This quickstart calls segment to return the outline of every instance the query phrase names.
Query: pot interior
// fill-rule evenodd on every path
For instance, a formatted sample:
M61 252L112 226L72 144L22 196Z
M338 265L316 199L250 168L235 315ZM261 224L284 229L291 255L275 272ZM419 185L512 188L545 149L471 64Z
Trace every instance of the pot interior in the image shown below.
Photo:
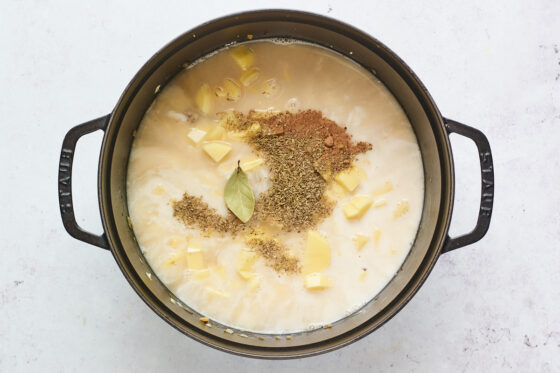
M313 14L287 11L260 11L234 15L213 21L184 34L166 46L142 67L123 94L114 111L104 139L99 168L100 203L104 227L116 260L131 285L152 309L177 329L204 343L223 350L249 356L275 358L308 356L333 349L351 342L371 332L393 316L413 295L429 273L438 256L447 233L453 193L453 172L448 140L438 111L426 90L417 78L403 62L382 44L358 30L334 20ZM370 71L386 85L404 109L414 129L421 150L425 176L425 192L423 213L417 237L405 262L390 283L372 300L357 312L333 324L332 328L291 334L291 339L234 330L233 334L224 333L225 326L213 323L211 329L199 321L200 315L179 301L156 277L143 257L127 220L126 184L127 164L134 131L160 88L183 68L183 63L193 61L232 42L246 41L249 34L253 39L280 38L297 39L321 45L349 57Z

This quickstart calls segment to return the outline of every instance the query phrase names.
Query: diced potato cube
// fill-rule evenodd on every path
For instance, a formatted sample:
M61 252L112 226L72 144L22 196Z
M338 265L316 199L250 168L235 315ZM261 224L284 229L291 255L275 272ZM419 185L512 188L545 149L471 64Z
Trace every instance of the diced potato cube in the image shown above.
M346 218L350 218L357 217L357 216L359 213L359 212L356 206L355 207L352 203L348 203L348 204L343 205L342 209L344 214Z
M206 131L193 127L189 132L187 136L188 138L192 143L196 145L202 141L206 135L207 133Z
M332 286L332 282L329 277L323 274L319 273L312 273L305 276L305 288L312 290L319 290L327 288Z
M210 112L212 105L212 94L210 86L207 84L203 84L198 91L195 97L195 101L200 110L207 114Z
M373 241L376 246L379 242L381 237L381 230L377 228L375 228L373 232Z
M181 236L177 236L170 239L167 242L168 245L176 249L186 249L187 245L187 242L185 238Z
M194 270L192 274L194 278L198 280L202 280L210 277L210 271L207 269L203 269L201 270Z
M263 164L264 162L264 160L260 158L257 158L255 159L243 162L240 165L243 171L247 172Z
M203 254L200 248L196 248L190 247L187 250L187 265L188 269L193 270L199 270L204 269L206 268L204 260Z
M225 133L225 128L219 125L217 125L209 131L205 138L208 140L221 140L223 137Z
M212 142L204 144L202 148L217 164L231 151L232 147L230 144L223 142L219 142L215 141L217 142Z
M393 215L394 218L397 218L407 213L409 209L409 203L407 200L403 200L399 202L398 203Z
M242 70L246 70L252 66L254 61L254 55L251 49L245 45L241 45L234 48L230 51L230 54L238 65L240 66Z
M261 127L259 122L253 122L247 131L251 133L255 133L259 131Z
M245 86L248 86L254 83L258 78L260 73L257 69L253 68L253 69L248 70L243 73L240 78L241 83Z
M372 199L368 196L356 196L351 199L349 203L345 204L342 209L344 214L347 219L359 218L363 216L365 212L369 209L372 204Z
M360 234L356 234L353 240L356 246L357 250L361 250L365 244L369 241L370 238L367 236Z
M375 200L374 204L373 202L373 207L376 208L382 207L382 206L386 205L387 202L386 199L382 198Z
M238 273L243 279L248 280L252 278L255 274L253 272L245 271L238 271Z
M226 99L230 101L237 101L241 96L241 88L239 84L233 80L228 78L224 80L223 85L224 88L226 93Z
M320 174L323 179L328 182L329 182L332 176L332 171L330 167L321 165L320 163L316 162L313 165L316 172Z
M180 251L175 253L165 262L164 266L166 267L170 267L175 265L179 265L183 262L184 258L185 260L184 251Z
M330 265L331 251L328 242L322 235L315 231L307 231L307 239L304 254L302 268L304 276L305 275L316 272L322 271Z
M275 94L278 90L279 87L277 82L274 78L266 80L263 84L261 93L267 96L271 96Z
M393 184L389 181L388 181L383 184L384 185L379 186L373 190L372 195L375 197L391 192L393 189Z
M208 295L212 297L225 299L223 298L229 298L229 294L221 290L216 289L211 287L206 287L205 290L207 294Z
M228 131L227 135L227 139L235 141L243 141L245 137L245 135L243 132L235 131Z
M343 197L346 195L346 191L342 186L337 183L331 183L327 190L328 194L331 195L333 200L338 200L338 199Z
M258 287L260 284L260 279L257 275L256 273L252 272L242 271L237 272L239 273L240 277L247 281L250 289L254 289Z
M335 176L335 180L341 185L348 191L352 193L360 183L362 176L363 171L357 167L354 167L343 171L339 173Z
M331 178L332 174L332 171L330 170L320 170L322 171L318 171L321 176L324 180L328 182Z
M328 189L326 191L325 189L324 195L327 199L331 201L335 201L337 200L336 196L332 190Z
M253 290L254 289L258 288L260 284L260 279L256 274L252 274L254 275L249 279L249 288Z
M238 256L237 261L237 268L238 272L250 272L258 258L258 254L256 252L245 249L241 250Z

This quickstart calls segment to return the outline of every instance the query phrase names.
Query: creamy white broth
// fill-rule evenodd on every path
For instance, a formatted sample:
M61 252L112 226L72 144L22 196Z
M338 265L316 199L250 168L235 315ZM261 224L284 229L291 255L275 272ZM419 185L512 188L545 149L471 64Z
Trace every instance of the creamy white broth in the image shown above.
M135 137L128 166L127 189L129 213L139 245L154 272L169 289L187 305L214 320L233 327L259 332L288 333L309 329L331 323L351 313L373 298L392 278L406 257L414 240L422 212L424 176L419 148L410 124L403 110L382 83L355 63L326 49L302 43L277 43L261 41L248 43L254 55L254 66L259 69L259 78L249 87L242 87L241 97L236 101L215 98L207 116L198 109L194 99L201 86L206 83L213 89L229 77L238 82L243 71L225 49L184 70L165 86L143 118ZM352 194L334 186L329 189L338 200L332 214L314 228L328 241L331 251L330 266L322 272L332 280L332 286L322 290L310 290L305 287L303 274L278 274L260 258L254 265L259 285L252 286L238 274L236 265L239 252L247 247L241 236L202 233L196 227L188 228L173 216L172 201L181 199L184 193L201 197L221 214L227 214L223 193L225 184L237 162L257 157L251 147L240 138L227 137L223 140L232 145L232 151L218 164L186 137L192 127L208 129L215 125L217 113L232 109L245 113L252 109L277 111L307 109L319 110L326 117L347 128L355 141L366 141L372 144L372 150L358 156L356 162L366 175ZM346 219L341 207L356 195L369 195L375 203L360 219ZM198 278L187 266L183 256L188 247L200 247L209 273L208 278ZM306 232L281 233L280 240L300 259L303 255ZM269 173L266 164L247 173L256 196L267 190ZM263 94L263 83L274 78L279 88L271 95ZM361 250L357 250L353 237L359 233L370 238ZM393 185L392 191L379 195L375 194L387 181ZM408 211L395 218L399 204L408 203ZM200 117L192 124L188 113L195 113Z

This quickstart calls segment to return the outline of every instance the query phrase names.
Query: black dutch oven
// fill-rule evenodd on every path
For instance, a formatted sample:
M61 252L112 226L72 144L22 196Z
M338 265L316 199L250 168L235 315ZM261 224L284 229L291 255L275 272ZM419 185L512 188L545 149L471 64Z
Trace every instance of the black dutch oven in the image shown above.
M478 241L488 230L493 206L494 178L491 150L486 137L478 130L443 117L425 87L409 67L396 55L379 41L352 26L316 14L283 10L264 10L237 14L213 20L185 33L158 51L139 71L126 88L111 114L74 127L67 133L62 146L59 168L59 201L63 223L69 234L77 239L111 251L124 276L149 307L172 326L196 340L217 349L245 356L264 358L296 358L327 352L356 341L380 327L400 310L418 290L441 254ZM290 338L234 330L232 334L224 332L226 326L214 323L211 328L198 320L201 316L177 299L152 272L142 255L127 218L126 176L128 159L134 132L158 91L181 70L185 61L193 61L230 43L247 41L247 35L252 35L252 39L283 38L296 39L320 45L350 58L370 71L386 85L404 109L414 129L421 151L425 176L425 196L421 221L413 247L402 266L387 286L372 300L359 310L327 328L292 334ZM478 219L473 232L451 239L448 234L454 198L454 168L449 139L450 132L470 138L477 146L481 165L482 187ZM104 234L96 235L85 231L76 223L72 201L72 168L75 146L80 137L97 130L104 131L98 169L98 196Z

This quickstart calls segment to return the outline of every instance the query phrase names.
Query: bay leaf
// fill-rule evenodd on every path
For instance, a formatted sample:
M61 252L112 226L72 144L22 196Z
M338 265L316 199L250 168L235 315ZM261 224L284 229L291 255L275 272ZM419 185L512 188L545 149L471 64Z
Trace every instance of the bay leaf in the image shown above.
M255 202L254 195L252 190L246 173L241 168L238 161L238 167L233 172L226 184L224 194L225 203L232 213L238 217L244 224L250 219L254 212Z

